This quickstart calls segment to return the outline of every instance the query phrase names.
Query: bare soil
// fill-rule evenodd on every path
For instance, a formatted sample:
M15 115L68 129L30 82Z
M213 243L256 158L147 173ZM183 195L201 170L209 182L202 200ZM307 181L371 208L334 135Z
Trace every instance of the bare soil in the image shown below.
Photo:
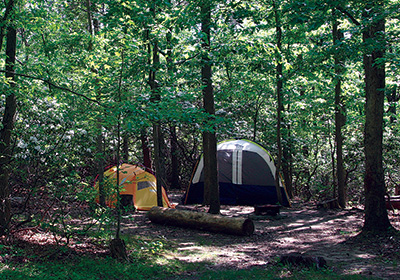
M240 206L222 206L221 214L234 217L248 217L252 219L255 225L255 233L250 236L238 236L212 233L199 230L167 226L151 223L144 212L134 213L133 219L124 221L123 226L123 233L163 239L175 245L177 254L165 256L187 262L207 262L210 268L215 269L231 268L238 269L245 269L257 266L264 267L276 264L280 256L291 253L299 253L309 256L317 256L325 258L330 269L340 274L358 274L375 277L382 279L400 279L400 246L399 233L389 232L384 236L366 236L360 235L363 222L363 212L361 208L355 208L343 210L330 210L318 209L314 203L293 202L291 208L282 208L278 216L254 216L254 207ZM390 219L393 226L398 230L400 229L400 214L390 212ZM176 209L190 209L196 211L207 211L207 207L177 205ZM171 201L179 202L180 194L172 194Z

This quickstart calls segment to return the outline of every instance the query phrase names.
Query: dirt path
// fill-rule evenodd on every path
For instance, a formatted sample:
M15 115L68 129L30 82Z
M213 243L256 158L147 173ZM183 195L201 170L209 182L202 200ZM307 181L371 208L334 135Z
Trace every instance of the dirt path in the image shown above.
M211 268L217 269L226 267L242 269L257 266L265 266L275 264L279 256L289 253L300 253L308 255L324 257L328 261L328 266L338 273L351 274L359 274L378 277L384 279L400 279L400 267L396 267L400 260L400 244L399 235L386 237L382 239L376 238L372 240L358 240L356 237L362 227L363 215L362 211L358 209L346 210L317 210L314 205L303 205L296 202L292 208L283 209L278 217L262 216L255 216L253 207L223 206L221 215L249 217L254 221L256 230L253 235L245 237L212 233L189 229L159 225L151 223L143 212L134 214L134 221L125 221L123 232L153 238L161 238L176 243L177 253L168 257L188 262L208 262ZM400 229L400 215L391 215L392 225ZM202 207L185 207L178 205L177 208L190 208L197 211L207 211Z

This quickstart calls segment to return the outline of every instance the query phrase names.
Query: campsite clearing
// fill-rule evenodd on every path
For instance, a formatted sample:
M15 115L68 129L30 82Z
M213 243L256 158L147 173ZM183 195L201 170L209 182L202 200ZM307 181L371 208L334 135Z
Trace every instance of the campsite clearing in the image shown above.
M283 208L278 216L254 216L254 207L242 206L222 206L221 214L228 216L252 218L255 224L255 233L250 236L237 236L163 225L151 223L144 212L134 213L130 220L124 221L123 234L143 236L152 239L161 239L175 247L174 253L164 256L189 263L200 262L206 262L211 269L245 269L255 267L266 267L276 265L278 261L278 257L290 253L301 253L325 258L330 268L340 274L358 274L377 277L381 279L400 279L400 270L397 265L400 261L400 244L399 235L390 235L378 238L372 237L358 237L363 221L363 209L356 208L345 210L330 210L318 209L314 203L305 204L295 201L292 208ZM400 218L398 214L390 214L392 225L400 230ZM189 209L196 211L206 211L207 207L195 206L178 206L178 208ZM188 273L197 273L193 271Z

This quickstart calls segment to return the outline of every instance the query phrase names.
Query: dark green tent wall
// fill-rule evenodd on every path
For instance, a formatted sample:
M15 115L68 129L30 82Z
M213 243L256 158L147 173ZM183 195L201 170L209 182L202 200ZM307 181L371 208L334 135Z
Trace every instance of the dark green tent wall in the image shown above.
M260 145L249 140L241 139L239 140L227 140L219 143L217 147L218 173L218 177L220 189L220 202L224 205L250 205L277 204L278 200L275 184L275 175L276 169L272 158L267 150ZM184 199L184 204L199 204L203 203L204 190L203 157L201 157L193 173L190 184L186 192ZM284 185L279 179L283 206L291 206Z

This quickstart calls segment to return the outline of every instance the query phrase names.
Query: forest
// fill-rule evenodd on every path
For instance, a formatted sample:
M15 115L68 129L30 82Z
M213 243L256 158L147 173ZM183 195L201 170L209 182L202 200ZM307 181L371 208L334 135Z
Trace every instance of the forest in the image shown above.
M108 258L110 254L118 260L137 259L146 265L133 272L136 278L175 279L194 279L187 272L205 269L175 262L162 265L154 259L163 255L173 241L167 239L152 239L124 235L126 223L146 225L145 215L119 207L106 207L106 187L104 171L121 163L137 164L156 176L157 204L162 207L161 191L164 187L172 202L178 204L190 184L193 172L200 157L204 159L204 201L201 211L220 215L235 208L220 204L217 168L217 143L230 139L248 139L266 148L275 162L275 178L281 178L293 207L286 215L319 202L335 200L331 215L342 215L351 228L353 211L357 211L357 227L352 230L342 229L341 241L359 237L364 247L366 236L375 238L373 244L392 246L389 261L395 267L400 258L399 211L393 205L400 197L400 107L400 0L390 0L127 0L2 0L0 7L0 279L44 278L54 279L56 271L40 271L39 259L60 261L53 266L66 265L63 269L72 271L77 257L84 266L117 271L105 279L128 279L122 263ZM292 268L291 275L266 276L259 271L246 270L248 274L231 276L208 273L217 279L248 278L252 275L265 278L322 279L336 279L343 271L306 272ZM85 276L56 276L62 279L102 279L83 269ZM86 244L86 249L76 252L75 244ZM118 174L114 190L120 198ZM257 220L256 229L269 224ZM395 271L384 279L397 279ZM384 261L387 255L373 251ZM164 231L153 224L150 229ZM350 237L342 232L356 233ZM29 265L37 270L26 270Z

